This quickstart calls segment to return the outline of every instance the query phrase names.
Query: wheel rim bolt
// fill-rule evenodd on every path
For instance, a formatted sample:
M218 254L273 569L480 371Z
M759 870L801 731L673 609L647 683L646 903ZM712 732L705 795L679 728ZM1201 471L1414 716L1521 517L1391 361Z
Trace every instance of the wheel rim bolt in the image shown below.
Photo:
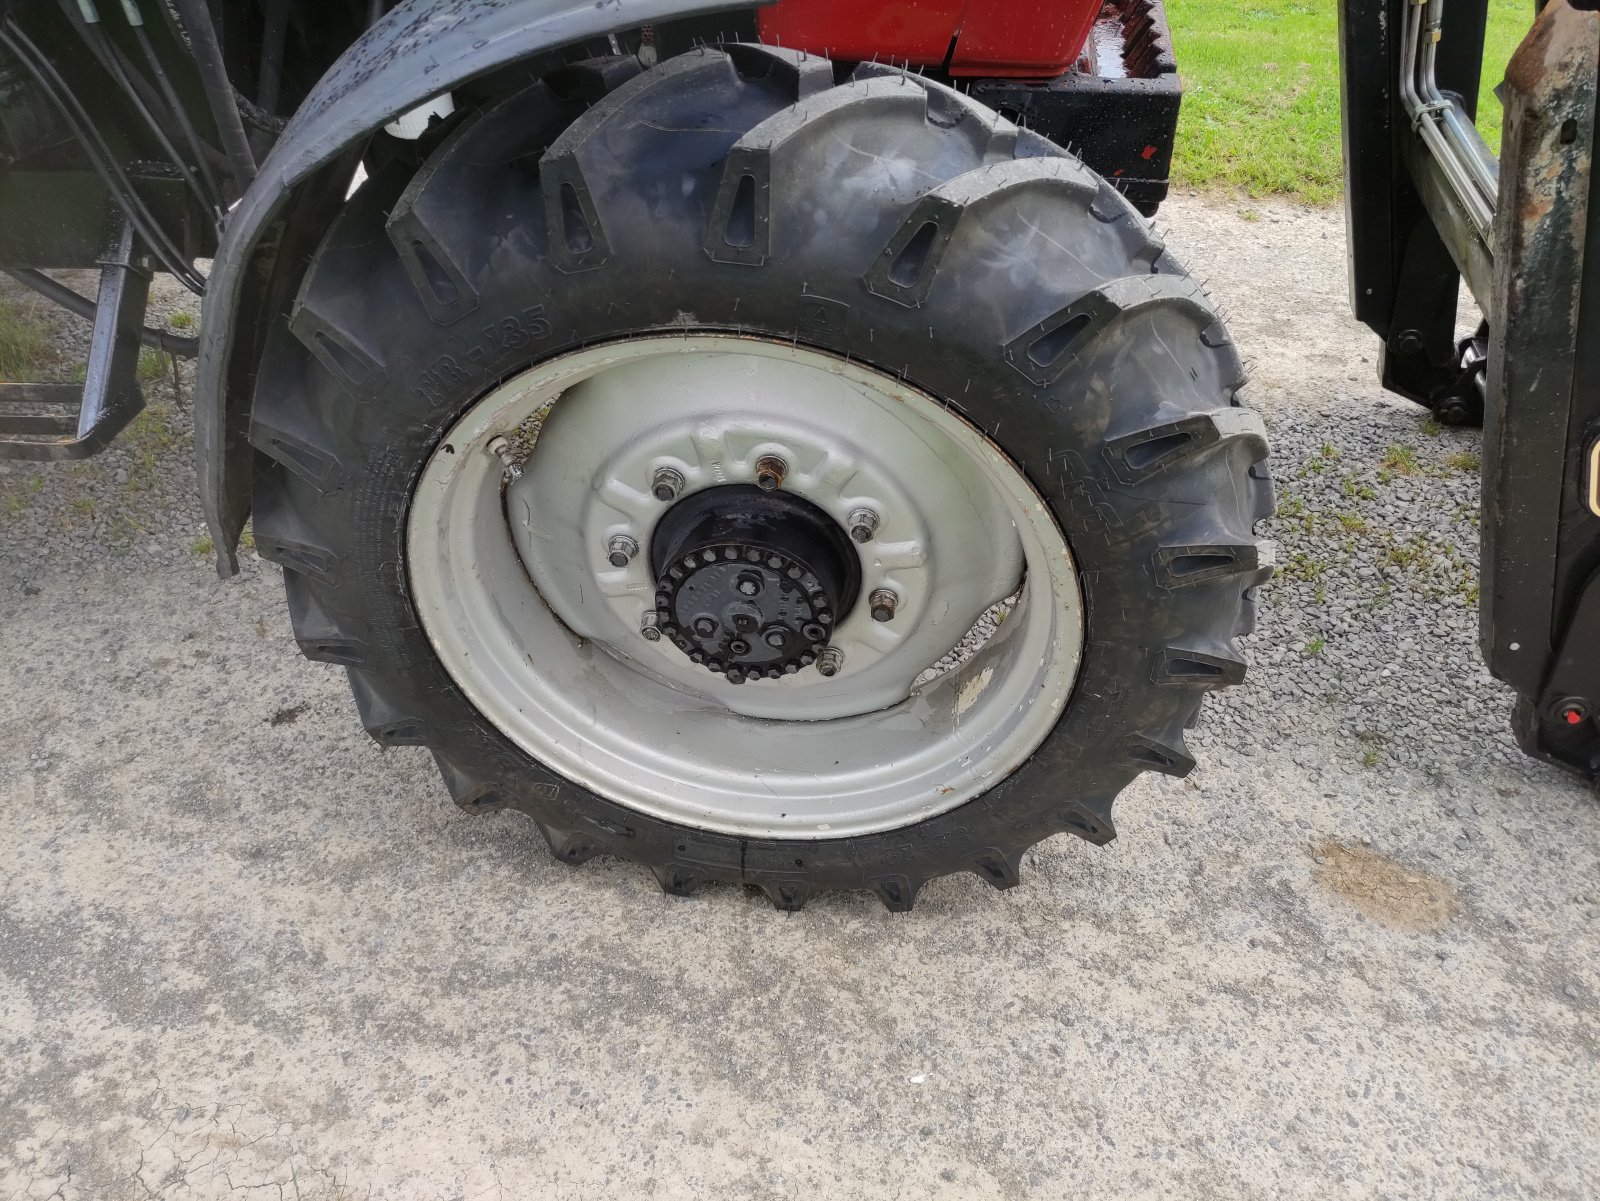
M648 641L655 642L661 640L662 632L659 626L659 615L653 611L647 611L641 616L640 633Z
M685 485L684 476L677 470L670 467L661 467L656 470L652 478L652 493L657 500L666 503L675 500L682 491Z
M768 646L774 649L781 649L786 645L787 639L786 635L782 631L774 630L765 635L765 641Z
M823 677L834 677L842 668L844 659L843 652L835 647L828 647L823 649L816 661L817 670Z
M612 536L607 545L608 560L613 567L621 568L627 566L638 553L639 547L635 539L626 535Z
M892 589L880 588L873 591L869 597L869 606L872 619L877 622L888 622L894 619L899 601L898 595Z
M759 459L756 465L756 478L758 485L762 490L771 492L781 487L787 474L788 466L782 458L768 455Z
M866 543L874 538L879 522L879 515L870 509L863 508L854 510L849 516L848 523L850 537L857 543Z
M717 630L717 624L715 620L709 617L704 617L696 620L693 627L695 634L700 637L705 638L713 636Z

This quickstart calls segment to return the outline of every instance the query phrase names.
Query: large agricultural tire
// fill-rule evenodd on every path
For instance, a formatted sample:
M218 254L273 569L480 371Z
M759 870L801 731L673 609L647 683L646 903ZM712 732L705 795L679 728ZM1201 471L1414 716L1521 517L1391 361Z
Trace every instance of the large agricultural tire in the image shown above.
M641 73L619 59L591 63L459 120L415 171L390 163L359 189L321 247L261 364L251 436L261 455L253 509L258 550L283 568L296 637L306 656L347 667L363 725L380 744L428 746L456 803L473 813L520 809L569 864L603 853L644 864L675 894L714 880L757 887L786 910L823 890L872 889L891 910L908 909L927 879L964 870L1007 888L1027 847L1057 832L1108 842L1113 798L1141 771L1189 772L1184 736L1206 691L1243 678L1236 637L1253 626L1253 590L1271 570L1252 529L1272 508L1260 419L1237 407L1241 362L1210 302L1116 190L1063 150L944 87L876 65L853 69L757 45L698 50ZM694 557L710 544L761 577L737 584L789 606L760 612L785 662L733 664L740 615L710 644L678 626L685 564L703 596L724 585ZM907 684L1015 591L997 634L944 675ZM851 489L871 485L877 531L862 525ZM749 424L770 418L782 463ZM824 663L826 617L846 658ZM717 510L711 528L689 520L699 502ZM903 609L877 613L885 580ZM587 456L619 473L590 479Z

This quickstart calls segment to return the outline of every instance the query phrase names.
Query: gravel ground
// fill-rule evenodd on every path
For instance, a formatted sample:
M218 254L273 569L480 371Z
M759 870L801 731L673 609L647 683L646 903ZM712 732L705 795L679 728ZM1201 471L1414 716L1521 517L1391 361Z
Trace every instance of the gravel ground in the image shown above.
M1190 779L1146 778L1118 804L1121 838L1106 851L1058 837L1027 856L1022 887L997 894L969 876L934 882L911 915L889 915L869 896L828 896L790 917L735 889L666 900L644 870L604 861L574 872L549 860L532 825L514 815L470 819L446 802L423 751L378 752L358 729L340 672L299 660L289 639L276 569L247 554L241 580L215 581L193 492L187 402L159 389L157 408L108 455L80 466L0 466L0 1197L121 1198L833 1197L1576 1198L1600 1196L1600 809L1580 784L1518 755L1504 725L1508 698L1476 661L1476 434L1429 429L1420 410L1377 391L1371 339L1345 316L1343 227L1338 213L1180 197L1163 214L1168 239L1226 301L1274 438L1284 511L1273 524L1283 570L1265 592L1250 684L1207 705Z

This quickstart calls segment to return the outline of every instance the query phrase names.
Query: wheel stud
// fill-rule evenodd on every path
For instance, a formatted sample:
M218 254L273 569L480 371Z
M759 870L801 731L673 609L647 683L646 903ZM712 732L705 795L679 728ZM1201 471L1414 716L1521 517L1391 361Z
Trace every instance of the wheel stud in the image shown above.
M626 567L637 554L639 550L638 543L632 537L625 535L612 536L607 545L608 561L614 567L620 568Z
M771 630L765 636L765 642L770 648L779 650L783 649L788 640L786 634L780 630Z
M669 503L676 499L686 485L683 475L672 467L661 467L655 471L652 480L652 493L658 501Z
M701 617L694 622L693 628L696 635L702 638L709 638L717 633L718 623L711 617Z
M781 487L788 470L787 462L776 456L764 456L756 463L756 482L761 489L769 492L774 491Z
M662 632L660 628L658 614L654 611L647 611L641 616L640 633L647 641L655 642L661 640Z
M848 521L849 535L856 543L865 543L871 541L875 535L879 522L879 515L870 509L862 508L851 512Z
M872 619L877 622L888 622L894 619L899 601L897 594L891 589L881 588L873 591L869 597L869 606Z
M816 666L819 673L825 677L834 677L842 668L844 657L842 651L835 647L828 647L823 649L817 659Z

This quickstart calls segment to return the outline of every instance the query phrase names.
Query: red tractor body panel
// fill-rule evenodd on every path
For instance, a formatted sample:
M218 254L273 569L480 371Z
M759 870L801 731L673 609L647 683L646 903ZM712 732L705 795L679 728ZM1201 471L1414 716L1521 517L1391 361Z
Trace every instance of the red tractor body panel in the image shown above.
M842 58L947 67L953 76L1053 79L1069 70L1081 54L1102 4L1100 0L872 0L785 0L759 13L762 41Z

